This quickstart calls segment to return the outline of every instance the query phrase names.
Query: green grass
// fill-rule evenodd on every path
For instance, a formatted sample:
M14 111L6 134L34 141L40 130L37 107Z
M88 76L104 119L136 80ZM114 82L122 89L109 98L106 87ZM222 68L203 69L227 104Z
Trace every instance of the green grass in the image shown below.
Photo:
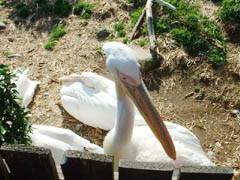
M93 10L93 5L91 5L85 2L79 2L76 6L75 4L73 11L74 9L74 14L78 15L82 15L80 16L82 19L87 19L91 18L91 17ZM83 10L85 12L82 14Z
M226 20L236 21L234 22L240 23L240 0L223 0L221 9L220 10L220 16L223 20L227 21Z
M144 40L139 40L138 43L141 47L146 46L144 45L148 44L148 40L146 39Z
M121 37L125 37L126 33L126 31L125 30L122 30L118 31L118 36Z
M56 42L56 41L60 39L60 38L66 34L66 30L64 26L60 25L56 27L51 31L51 34L49 42L46 44L45 44L44 48L47 50L53 50L54 46L55 48Z
M219 25L214 21L210 20L206 17L202 15L197 5L192 5L183 1L171 0L166 0L177 8L176 12L166 7L159 6L161 12L157 19L154 22L155 31L157 35L167 36L165 34L170 34L190 55L204 57L211 63L215 65L224 65L227 61L226 57L227 53L226 48L226 43L222 32Z
M144 8L141 7L139 8L133 12L131 14L131 19L133 24L135 25L141 15Z
M70 14L72 10L72 5L68 2L70 1L64 0L56 0L53 7L53 12L57 15L64 17L66 17Z
M123 23L117 23L119 24L114 24L114 29L119 32L119 31L124 30L125 26L125 24Z
M129 40L128 38L125 38L121 41L125 44L127 44Z
M2 52L3 56L7 56L6 57L10 56L10 53L8 52Z

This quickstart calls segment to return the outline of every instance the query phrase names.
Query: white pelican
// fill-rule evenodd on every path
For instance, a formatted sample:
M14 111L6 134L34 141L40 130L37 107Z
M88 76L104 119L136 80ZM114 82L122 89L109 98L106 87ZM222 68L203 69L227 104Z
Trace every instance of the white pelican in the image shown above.
M134 112L138 114L138 111L134 111L134 107L131 98L147 120L153 118L159 119L156 110L151 104L147 92L142 100L142 95L145 88L142 88L140 93L138 89L144 86L142 81L138 63L131 50L125 45L115 42L104 44L104 50L107 56L107 66L109 70L113 75L116 85L115 89L112 81L93 73L86 72L79 75L74 74L60 79L65 82L61 90L61 98L65 109L80 120L89 125L94 124L93 126L109 128L114 127L106 136L104 142L104 153L114 155L115 163L115 171L117 171L118 159L125 158L133 160L146 161L155 161L172 164L175 168L184 165L202 165L213 166L214 164L207 157L202 149L199 141L196 136L187 129L177 124L166 122L165 123L176 148L176 161L171 160L165 153L163 148L148 126L134 126L134 121L143 122L143 117L137 115L134 119ZM170 144L170 148L172 152L168 152L173 159L175 159L173 146L170 140L165 141ZM165 131L160 129L156 129L155 133ZM155 123L153 128L157 128L160 125ZM112 92L116 90L116 94ZM160 119L158 122L162 124ZM144 100L145 97L149 100ZM129 93L128 91L135 91ZM169 148L164 145L166 149Z
M14 72L16 76L12 81L16 84L16 89L19 94L19 96L22 100L22 103L24 107L27 107L31 102L33 98L37 85L41 83L38 81L34 81L30 80L27 76L28 70L29 69L22 71L21 68L17 68Z
M214 165L206 156L202 149L198 139L187 129L179 125L172 123L166 123L168 129L170 133L171 137L170 137L166 128L162 120L157 111L154 107L151 101L144 85L136 58L130 48L120 43L114 42L110 42L105 44L103 48L107 58L106 65L113 76L115 81L117 98L117 119L113 128L106 136L103 143L104 151L107 154L113 155L115 160L114 165L115 171L117 171L118 164L118 160L126 158L129 159L143 161L157 161L165 163L171 163L175 167L179 167L183 165L207 165L212 166ZM133 101L150 127L146 126L134 126L134 108ZM161 142L162 146L160 145L159 141ZM175 146L177 151L175 153Z
M51 151L56 165L64 164L66 160L65 155L67 150L75 150L83 152L83 151L87 151L95 153L104 154L103 148L91 143L87 140L74 133L74 132L68 129L53 127L55 126L37 125L32 125L32 132L29 134L32 140L32 145L42 147L49 148Z
M61 89L61 102L64 108L67 112L78 120L90 126L106 130L110 130L114 127L117 111L117 102L115 86L114 82L104 77L91 72L84 72L80 75L74 74L60 78L58 80L64 83ZM136 108L135 119L135 125L146 125L145 121L140 114Z

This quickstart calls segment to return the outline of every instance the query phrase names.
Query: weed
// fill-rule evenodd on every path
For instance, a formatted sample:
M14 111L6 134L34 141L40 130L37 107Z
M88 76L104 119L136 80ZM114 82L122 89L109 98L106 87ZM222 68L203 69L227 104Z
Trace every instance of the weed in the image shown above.
M22 2L19 2L13 6L15 9L19 9L25 6L26 5Z
M59 39L61 37L66 34L66 30L64 26L60 25L56 27L52 30L51 34L50 41L54 41Z
M8 21L7 20L3 20L3 22L6 26L8 23Z
M141 15L144 8L141 7L139 8L135 11L132 13L131 14L131 19L133 24L135 25Z
M86 21L82 22L81 24L83 27L88 25L88 22Z
M199 93L201 89L199 88L201 87L195 87L194 92Z
M170 33L173 38L182 45L189 54L196 56L207 57L210 63L217 65L223 65L226 61L226 43L224 39L223 34L218 24L214 21L209 20L209 19L201 14L198 7L195 5L191 5L183 1L171 0L167 1L177 8L177 11L173 11L167 8L160 6L162 14L161 14L159 19L155 20L154 25L156 34L160 34L164 36L164 34Z
M120 30L124 30L125 26L125 24L124 23L120 23L118 24L114 24L114 29L119 32Z
M10 53L8 52L2 52L3 56L7 56L6 57L10 56Z
M91 18L93 6L89 4L88 4L85 2L79 2L78 4L74 6L74 14L78 15L82 15L80 17L84 19L88 19Z
M30 15L31 15L32 12L30 8L29 7L25 7L25 6L21 8L17 14L18 16L22 18L26 18Z
M240 23L240 0L223 0L221 9L220 10L220 17L224 20L230 20L235 21L239 23Z
M118 31L118 36L121 37L125 37L126 33L126 31L125 30L122 30Z
M17 25L21 24L20 23L20 21L18 20L14 20L14 24Z
M7 0L1 0L0 3L0 5L7 7L8 5L8 4Z
M85 58L87 58L87 54L84 54L80 55L80 57Z
M144 39L146 40L139 40L138 43L141 47L146 46L144 45L148 44L148 40Z
M54 48L56 44L55 41L49 41L49 42L45 44L44 48L47 50L53 50L53 48Z
M46 3L47 4L43 4L40 8L40 12L45 13L49 13L53 12L53 7L54 9L53 5Z
M129 40L128 38L124 38L122 42L125 44L127 44Z
M72 9L72 5L68 2L70 1L64 0L56 0L53 7L53 12L58 15L64 17L68 16L70 13Z
M52 30L49 42L46 44L45 44L44 48L47 50L53 50L53 48L54 48L56 44L56 40L61 39L59 38L66 34L66 30L64 26L60 25L56 27Z

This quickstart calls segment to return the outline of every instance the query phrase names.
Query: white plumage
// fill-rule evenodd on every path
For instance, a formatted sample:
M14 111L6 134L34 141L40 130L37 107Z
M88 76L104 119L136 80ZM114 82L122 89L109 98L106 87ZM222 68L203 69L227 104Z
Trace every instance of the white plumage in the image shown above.
M117 103L115 86L114 82L104 77L91 72L84 72L80 74L82 75L74 74L58 79L64 83L61 89L61 102L65 110L74 117L78 120L90 126L106 130L113 129L116 118L117 108ZM135 125L147 125L143 119L136 108Z
M32 145L42 147L49 148L51 151L56 164L57 165L64 164L66 160L65 155L67 150L75 150L83 152L83 151L87 151L95 153L104 154L103 148L91 143L87 140L74 133L74 132L68 129L53 127L54 126L38 125L32 125L33 132L29 134L32 140Z
M16 85L16 90L18 91L19 95L22 100L22 103L24 107L27 107L31 102L33 98L37 85L41 83L38 81L33 81L31 80L27 77L28 69L24 71L23 71L19 68L17 69L16 69L14 73L16 74L16 78L12 80Z
M215 165L208 158L202 149L199 141L196 136L187 129L175 123L165 122L165 123L170 134L176 149L176 161L170 159L163 148L165 145L161 145L148 126L133 126L134 114L132 106L134 101L135 105L139 104L139 106L144 115L145 108L141 109L141 104L146 102L148 106L149 102L146 98L144 101L138 97L140 95L134 95L137 90L142 91L140 87L143 83L141 79L141 75L137 61L130 48L120 43L114 42L106 43L103 48L107 57L107 66L110 72L113 74L116 84L118 107L117 121L113 129L106 135L104 142L104 150L106 154L114 155L116 160L124 158L141 161L155 161L165 163L169 163L176 167L193 165L210 166ZM147 116L145 113L145 118L147 121L148 117L153 115L148 111L147 111ZM151 109L152 113L155 110ZM174 160L174 153L172 157ZM115 164L116 169L117 164ZM130 94L131 100L129 97ZM155 116L154 112L153 116Z

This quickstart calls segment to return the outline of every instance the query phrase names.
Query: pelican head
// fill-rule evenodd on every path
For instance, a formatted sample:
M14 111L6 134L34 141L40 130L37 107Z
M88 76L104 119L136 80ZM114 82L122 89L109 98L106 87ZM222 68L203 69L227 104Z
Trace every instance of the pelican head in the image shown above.
M132 100L136 106L155 135L161 143L165 151L169 157L175 160L176 158L176 154L175 147L167 129L163 121L155 107L154 107L149 95L143 82L140 71L140 67L135 56L132 51L129 47L123 44L116 42L109 42L102 46L107 58L107 62L106 63L109 70L113 75L117 86L120 88L122 93L128 95Z

